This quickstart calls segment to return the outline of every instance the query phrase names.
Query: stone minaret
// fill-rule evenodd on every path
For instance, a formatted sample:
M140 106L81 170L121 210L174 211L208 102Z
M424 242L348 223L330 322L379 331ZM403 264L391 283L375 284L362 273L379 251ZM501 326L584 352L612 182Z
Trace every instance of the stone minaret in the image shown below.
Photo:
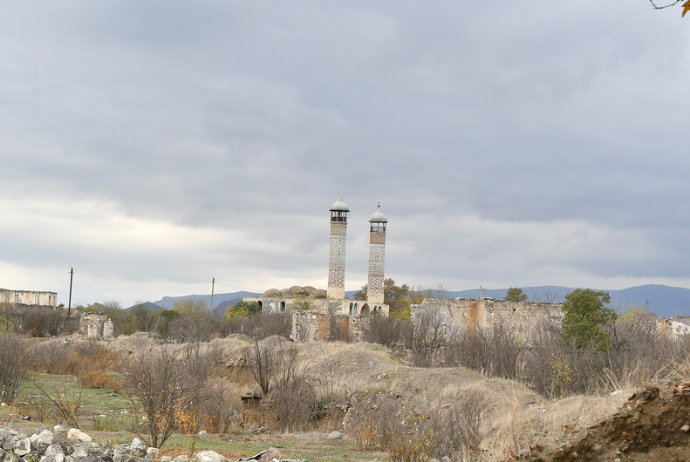
M327 295L328 299L339 299L341 300L345 298L345 287L344 289L345 275L346 242L347 216L350 210L345 202L339 199L330 208L331 215L330 238L329 271Z
M385 245L386 235L387 217L381 212L379 203L376 210L369 220L370 226L370 237L368 279L367 286L367 302L373 309L375 305L382 305L384 302L384 278L385 256Z

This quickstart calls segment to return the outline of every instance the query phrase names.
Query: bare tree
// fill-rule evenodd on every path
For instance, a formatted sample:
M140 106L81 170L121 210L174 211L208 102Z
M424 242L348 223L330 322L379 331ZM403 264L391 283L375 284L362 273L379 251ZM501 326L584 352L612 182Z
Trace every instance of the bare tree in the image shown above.
M445 323L441 311L437 308L431 308L423 313L415 320L414 329L412 351L412 360L414 365L420 367L432 367L436 356L439 352L441 347L447 342L449 334L448 327Z
M307 379L308 364L300 358L298 349L292 344L286 344L282 339L278 339L277 345L275 345L275 385L272 393L279 420L279 428L284 431L294 431L314 419L318 409L317 395L312 385Z
M13 402L20 390L20 386L26 379L30 365L32 352L26 340L14 334L0 332L0 401L9 402Z
M175 431L189 425L189 421L198 423L200 405L209 397L204 394L204 384L212 366L212 355L202 353L198 344L188 344L176 355L170 344L146 351L141 351L130 360L125 369L126 382L125 387L133 399L138 402L146 416L145 428L149 438L148 444L160 448Z
M273 347L267 342L260 342L260 336L258 332L252 335L253 343L252 347L248 348L245 354L246 362L252 375L257 383L260 387L264 395L267 395L270 390L272 384L273 376L276 367Z

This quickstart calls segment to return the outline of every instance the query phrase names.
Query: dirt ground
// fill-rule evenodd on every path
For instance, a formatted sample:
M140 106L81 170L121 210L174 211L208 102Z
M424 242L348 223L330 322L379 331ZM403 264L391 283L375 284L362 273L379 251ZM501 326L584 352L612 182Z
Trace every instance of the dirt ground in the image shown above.
M530 460L545 462L598 461L640 462L649 461L690 461L690 382L685 382L666 389L647 387L634 394L618 413L586 430L583 436L561 448Z
M567 461L690 461L690 383L664 389L648 388L641 391L621 390L605 396L573 396L555 401L544 398L518 382L487 377L465 368L446 368L430 369L410 367L384 347L363 342L350 344L335 342L314 344L293 344L298 350L312 382L342 397L342 401L357 407L357 397L367 393L378 393L425 403L446 405L469 391L481 391L486 403L485 417L482 423L482 442L468 460L497 461L537 460L546 462ZM258 449L276 446L289 455L300 454L311 460L353 461L383 459L385 454L360 452L346 425L338 420L306 433L285 434L268 430L263 434L254 434L254 426L244 426L241 433L222 437L209 435L200 440L217 450L246 454ZM211 341L205 346L220 352L218 378L234 393L235 406L241 410L241 396L256 389L257 385L246 366L246 351L253 343L241 335ZM138 350L156 348L158 343L141 335L109 341L106 346L126 356ZM332 430L343 431L344 439L328 443L325 436Z

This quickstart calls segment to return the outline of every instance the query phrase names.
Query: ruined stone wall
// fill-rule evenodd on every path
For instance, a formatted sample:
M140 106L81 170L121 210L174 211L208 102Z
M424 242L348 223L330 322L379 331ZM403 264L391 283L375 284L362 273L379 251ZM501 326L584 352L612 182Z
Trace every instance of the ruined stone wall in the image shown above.
M411 318L413 322L419 323L426 317L431 317L442 326L444 331L453 334L469 329L480 328L490 328L496 324L501 323L520 335L525 340L532 338L538 325L542 322L560 323L563 316L561 305L537 302L509 302L504 300L482 299L462 299L456 300L434 299L425 299L422 303L411 307Z
M292 316L292 330L290 338L294 341L299 342L315 342L320 340L317 319L317 313L313 313L308 311L293 311Z
M686 335L690 334L690 318L686 317L672 317L667 319L657 321L657 329L661 336L675 340L681 338Z
M32 291L16 290L0 289L0 303L4 303L20 305L37 306L46 306L56 308L57 306L57 292L41 291Z
M290 311L303 310L307 309L311 311L326 313L332 312L335 310L330 308L330 304L328 300L319 298L301 298L269 297L263 296L261 297L245 297L241 300L248 303L258 303L261 307L261 311L270 313ZM336 304L337 310L341 310L341 302L338 300Z
M111 319L102 313L86 313L81 315L79 327L79 334L89 339L109 339L114 337L114 327Z
M365 332L369 325L369 318L355 316L351 316L303 311L294 311L292 317L292 332L290 338L297 342L313 342L334 340L347 341L359 341L363 340Z

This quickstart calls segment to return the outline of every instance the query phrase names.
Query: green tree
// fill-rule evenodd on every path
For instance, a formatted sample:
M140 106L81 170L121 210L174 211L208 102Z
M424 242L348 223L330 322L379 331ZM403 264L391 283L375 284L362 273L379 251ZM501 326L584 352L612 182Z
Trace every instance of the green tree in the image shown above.
M168 339L170 335L170 325L173 321L181 316L180 313L174 310L164 310L160 312L159 317L158 332L163 339Z
M233 306L227 306L225 318L229 321L238 317L247 317L261 311L260 305L256 302L249 302L241 301Z
M512 287L507 290L506 296L503 298L507 301L512 302L519 302L526 301L528 297L521 288Z
M398 286L392 278L384 279L384 303L390 306L390 315L395 318L405 319L409 319L410 315L410 303L418 303L415 296L417 293L411 290L407 284L403 284L402 286ZM366 295L368 286L364 285L361 290L354 294L354 300L366 300Z
M0 332L8 332L12 330L17 327L16 321L7 313L0 313Z
M594 291L590 289L577 289L566 296L562 308L565 314L562 322L563 330L563 338L566 343L574 342L577 347L608 352L609 334L603 329L611 323L616 320L617 316L614 310L606 306L610 301L610 297L608 293L601 291Z

